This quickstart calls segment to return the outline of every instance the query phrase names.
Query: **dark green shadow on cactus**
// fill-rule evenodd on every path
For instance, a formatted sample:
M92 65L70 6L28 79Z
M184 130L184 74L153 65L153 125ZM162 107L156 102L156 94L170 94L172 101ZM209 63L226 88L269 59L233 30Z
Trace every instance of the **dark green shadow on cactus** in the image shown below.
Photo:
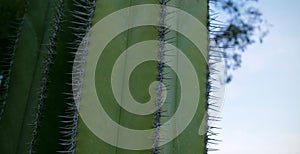
M8 94L7 104L5 108L5 112L3 118L0 122L0 153L26 153L28 150L28 143L30 142L33 128L32 125L37 111L36 107L37 107L38 94L41 82L43 76L42 73L43 61L47 54L47 50L45 44L49 44L49 36L50 22L53 16L54 10L54 1L38 1L30 0L28 11L25 16L24 26L21 32L19 42L18 42L14 61Z
M72 87L70 84L72 81L72 62L74 58L74 54L71 53L77 51L74 49L80 45L73 44L77 39L74 31L70 27L84 28L87 25L78 26L71 22L76 21L71 13L72 10L76 10L79 8L75 6L73 1L64 1L63 6L64 10L63 11L64 14L61 25L61 29L57 35L57 41L55 49L56 54L53 59L53 64L50 71L49 78L49 83L47 89L47 98L44 103L44 108L43 117L41 121L41 125L39 129L39 134L37 139L37 143L35 147L37 153L46 154L51 154L56 153L59 151L64 151L69 147L66 145L60 145L63 141L59 139L70 139L69 136L62 136L61 131L63 130L60 128L66 126L66 123L60 122L65 119L59 117L72 114L67 111L67 103L73 103L73 99L68 95L64 93L72 93Z

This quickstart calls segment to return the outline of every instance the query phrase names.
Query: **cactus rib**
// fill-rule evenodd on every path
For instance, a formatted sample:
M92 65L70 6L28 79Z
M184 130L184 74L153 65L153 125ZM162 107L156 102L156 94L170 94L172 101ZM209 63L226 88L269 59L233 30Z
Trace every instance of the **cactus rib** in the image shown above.
M73 93L67 94L66 95L71 98L72 102L68 102L67 105L68 105L66 113L68 114L60 117L63 118L62 122L65 123L65 126L61 128L61 134L69 139L60 139L62 145L67 146L66 150L57 152L62 153L68 153L72 154L75 153L76 140L78 119L78 114L79 105L75 102L79 102L81 93L82 81L84 74L85 56L86 58L88 43L88 34L90 30L92 23L92 18L94 14L95 4L95 0L84 1L82 0L73 0L74 6L78 7L78 10L74 10L71 12L73 17L78 20L82 21L86 27L79 28L75 25L72 27L70 27L74 32L77 37L73 43L78 44L78 40L82 39L82 46L76 50L79 51L74 53L75 57L80 57L80 59L74 59L73 66L76 66L76 71L72 73L73 80L76 80L76 84L72 83L71 84L73 88ZM86 5L82 5L81 3L86 3ZM78 22L72 22L76 24ZM81 11L81 9L84 10L85 11ZM81 56L76 56L78 54Z
M7 48L7 53L2 56L6 58L1 58L1 63L2 69L0 73L2 73L0 75L2 75L0 81L0 122L4 111L7 99L7 95L9 87L10 78L11 72L11 68L13 64L14 60L15 53L16 49L16 46L18 42L21 30L23 26L24 21L24 17L20 18L22 19L17 19L13 26L12 27L16 33L15 35L10 37L9 40L9 44Z
M35 153L34 147L36 144L38 133L38 131L40 124L43 112L44 104L44 102L47 97L47 85L49 82L49 75L51 67L53 63L53 57L55 53L54 49L55 50L57 35L60 30L60 25L62 21L63 11L63 0L57 0L56 2L55 0L56 5L54 9L56 10L56 12L52 22L52 27L50 31L49 40L49 45L47 45L47 54L43 61L43 73L42 71L43 76L41 82L38 100L37 109L37 113L35 114L35 118L33 124L32 138L29 144L29 149L28 153L31 154L31 153Z

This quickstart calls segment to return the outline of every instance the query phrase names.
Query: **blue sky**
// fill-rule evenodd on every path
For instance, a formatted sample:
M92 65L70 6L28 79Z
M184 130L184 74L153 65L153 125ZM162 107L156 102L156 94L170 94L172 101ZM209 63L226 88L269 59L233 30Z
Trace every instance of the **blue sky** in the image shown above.
M218 124L223 128L219 137L223 141L218 147L220 151L214 153L221 154L300 154L300 59L300 32L299 28L300 24L300 0L260 0L259 5L260 10L264 13L264 17L274 26L270 30L270 34L266 37L263 44L256 44L249 47L243 56L242 68L234 72L234 77L233 82L226 86L225 103L221 114L224 120Z

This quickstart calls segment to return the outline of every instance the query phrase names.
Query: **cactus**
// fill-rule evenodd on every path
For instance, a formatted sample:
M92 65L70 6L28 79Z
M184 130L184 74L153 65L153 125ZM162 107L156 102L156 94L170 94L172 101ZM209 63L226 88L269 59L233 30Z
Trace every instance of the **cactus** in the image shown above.
M11 6L10 0L1 0L1 9L8 7L11 12L22 10L6 19L7 24L1 27L5 36L1 36L2 42L0 58L0 153L6 154L21 153L126 153L151 153L155 154L164 153L207 153L212 150L209 145L219 141L215 138L214 129L219 129L209 124L220 119L212 112L218 112L219 107L214 96L218 81L214 75L219 73L217 66L220 59L218 51L209 42L209 26L212 22L208 9L209 2L205 0L140 0L136 1L114 0L107 1L101 0L14 0L21 5Z

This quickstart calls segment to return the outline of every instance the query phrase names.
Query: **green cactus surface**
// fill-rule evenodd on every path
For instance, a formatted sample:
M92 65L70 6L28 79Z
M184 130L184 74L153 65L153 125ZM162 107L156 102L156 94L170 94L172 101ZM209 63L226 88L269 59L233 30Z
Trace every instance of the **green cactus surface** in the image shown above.
M12 154L35 153L42 154L65 153L92 154L144 154L153 153L180 154L185 153L189 154L208 153L209 127L207 123L207 116L210 83L209 76L209 25L208 0L47 0L0 0L1 19L0 52L0 154Z

